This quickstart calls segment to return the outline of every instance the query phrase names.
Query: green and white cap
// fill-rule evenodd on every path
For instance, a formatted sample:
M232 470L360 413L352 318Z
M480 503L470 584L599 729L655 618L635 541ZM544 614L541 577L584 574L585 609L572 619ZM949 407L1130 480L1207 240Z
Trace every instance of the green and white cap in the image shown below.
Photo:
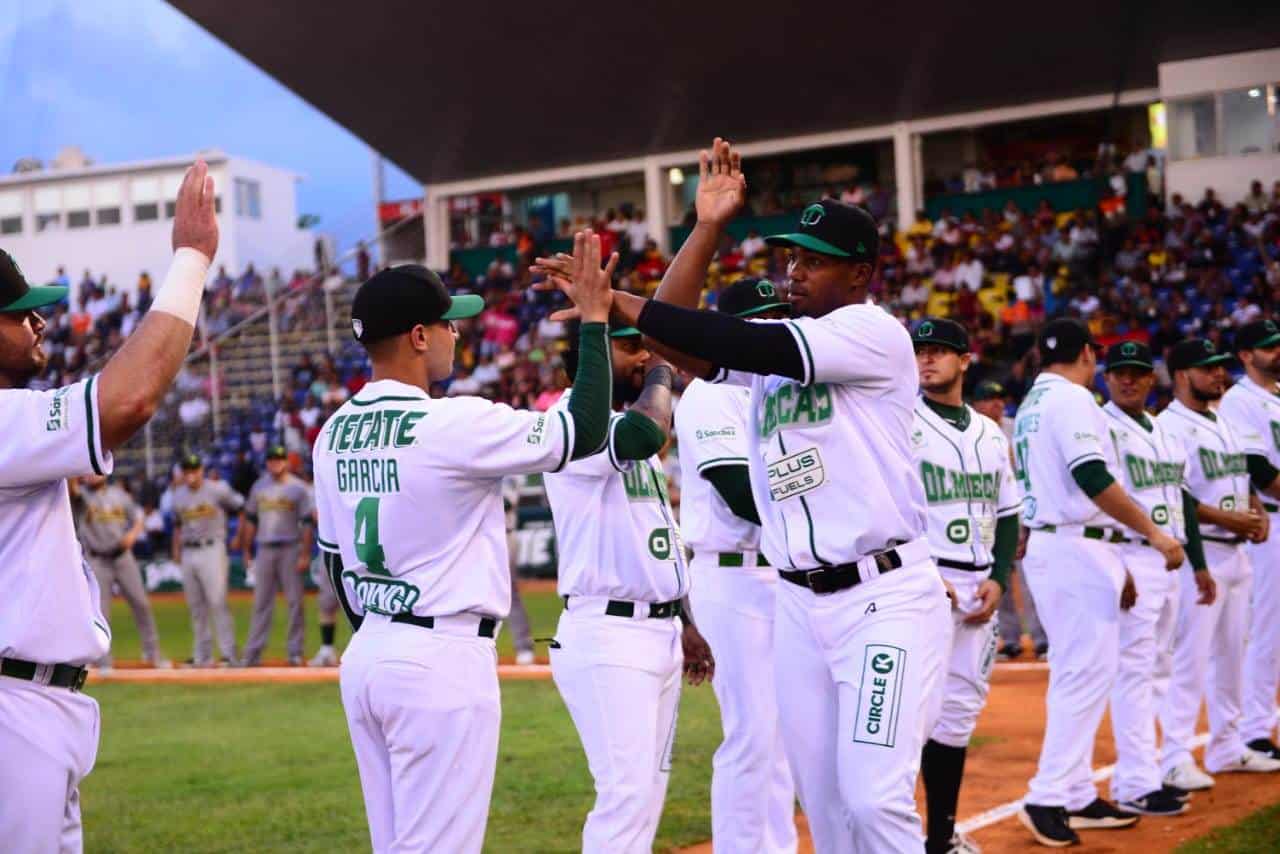
M29 311L58 302L66 297L69 289L63 286L30 286L14 259L5 250L0 250L0 313L16 313Z

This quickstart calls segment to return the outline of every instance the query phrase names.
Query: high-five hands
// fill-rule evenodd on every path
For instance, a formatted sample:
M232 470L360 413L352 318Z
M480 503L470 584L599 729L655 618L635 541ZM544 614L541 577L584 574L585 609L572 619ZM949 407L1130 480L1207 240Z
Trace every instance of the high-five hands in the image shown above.
M699 157L699 182L695 199L695 209L698 222L721 226L728 222L743 206L746 196L746 181L741 169L741 156L727 141L717 136L709 150L701 150Z
M551 317L555 320L566 320L579 318L585 322L607 322L612 301L612 277L620 256L613 252L605 265L601 266L602 251L600 237L590 229L575 233L573 254L558 253L552 258L537 258L531 268L532 272L546 276L546 281L535 286L541 290L559 289L574 303L574 307L554 313Z

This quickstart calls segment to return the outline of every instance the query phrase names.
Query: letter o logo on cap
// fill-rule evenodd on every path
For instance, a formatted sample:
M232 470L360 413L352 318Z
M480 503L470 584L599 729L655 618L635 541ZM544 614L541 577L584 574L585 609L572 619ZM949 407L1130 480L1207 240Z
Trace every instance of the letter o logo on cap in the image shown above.
M821 204L816 203L807 207L803 212L800 221L803 226L811 227L817 224L825 216L825 211Z
M918 334L921 336L931 336L934 331L934 327L931 321L925 321L918 327Z
M756 288L757 294L763 298L772 298L776 296L776 290L774 286L770 281L763 280L757 283Z
M1120 350L1121 355L1128 357L1136 356L1138 348L1136 344L1132 342L1128 342L1123 344Z

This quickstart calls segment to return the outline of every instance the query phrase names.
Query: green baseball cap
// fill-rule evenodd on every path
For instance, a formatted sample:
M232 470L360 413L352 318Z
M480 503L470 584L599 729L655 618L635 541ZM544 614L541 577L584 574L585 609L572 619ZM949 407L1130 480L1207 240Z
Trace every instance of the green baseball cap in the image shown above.
M1178 343L1171 348L1168 360L1168 366L1171 372L1196 367L1211 367L1232 361L1233 357L1229 354L1219 353L1213 342L1207 339L1199 338L1193 338Z
M1154 370L1154 363L1150 348L1145 343L1134 341L1125 341L1111 345L1106 352L1104 361L1107 371L1122 367L1135 367L1147 370Z
M913 346L932 344L947 347L961 353L967 353L970 349L969 336L964 326L956 321L945 318L932 317L922 320L916 327L912 334Z
M768 279L747 277L738 280L724 289L717 301L717 311L737 317L749 317L774 309L784 309L790 316L791 308L789 303L781 299L774 284Z
M277 459L284 460L288 458L288 454L286 448L282 445L278 444L270 447L266 453L266 459L269 460Z
M1268 348L1280 345L1280 329L1274 320L1265 319L1252 322L1241 327L1237 332L1235 338L1235 351L1241 351L1262 348Z
M828 198L810 205L801 213L799 231L766 237L765 243L772 246L798 246L821 254L874 264L878 256L879 236L875 220L868 211L858 206Z
M66 297L69 288L61 286L30 286L16 262L6 251L0 249L0 313L16 313L28 311L58 302Z
M1007 390L1001 383L991 380L986 380L979 383L975 388L971 398L975 401L982 401L1000 398L1007 398L1009 395Z

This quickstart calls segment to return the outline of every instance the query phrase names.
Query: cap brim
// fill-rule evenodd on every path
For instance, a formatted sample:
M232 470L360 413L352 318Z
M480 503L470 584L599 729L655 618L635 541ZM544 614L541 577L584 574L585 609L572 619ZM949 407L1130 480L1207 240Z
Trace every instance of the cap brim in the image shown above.
M801 233L790 233L765 237L766 245L777 246L799 246L821 254L844 258L852 257L849 253L831 244L807 234Z
M1206 359L1193 363L1190 367L1211 367L1234 361L1234 357L1229 354L1218 354Z
M1237 348L1240 350L1250 350L1255 349L1268 348L1280 345L1280 333L1276 333L1261 340L1253 344L1246 348Z
M31 287L27 294L14 302L0 308L0 313L12 313L30 310L59 302L67 296L70 288L63 286L50 285L46 286Z
M642 333L637 328L628 326L614 330L609 333L609 337L612 338L639 337Z
M482 312L485 306L485 301L481 296L472 294L452 295L449 309L442 315L441 320L454 320L471 318Z
M952 341L928 337L913 337L912 341L913 346L924 345L931 345L942 346L960 353L965 353L969 352L968 346L962 346Z
M1117 368L1124 367L1133 367L1140 368L1145 370L1154 371L1154 364L1136 360L1118 360L1113 362L1108 362L1105 367L1106 372Z
M787 309L789 313L792 310L790 304L785 302L776 302L757 306L731 315L735 317L743 318L755 315L771 310L780 308Z

